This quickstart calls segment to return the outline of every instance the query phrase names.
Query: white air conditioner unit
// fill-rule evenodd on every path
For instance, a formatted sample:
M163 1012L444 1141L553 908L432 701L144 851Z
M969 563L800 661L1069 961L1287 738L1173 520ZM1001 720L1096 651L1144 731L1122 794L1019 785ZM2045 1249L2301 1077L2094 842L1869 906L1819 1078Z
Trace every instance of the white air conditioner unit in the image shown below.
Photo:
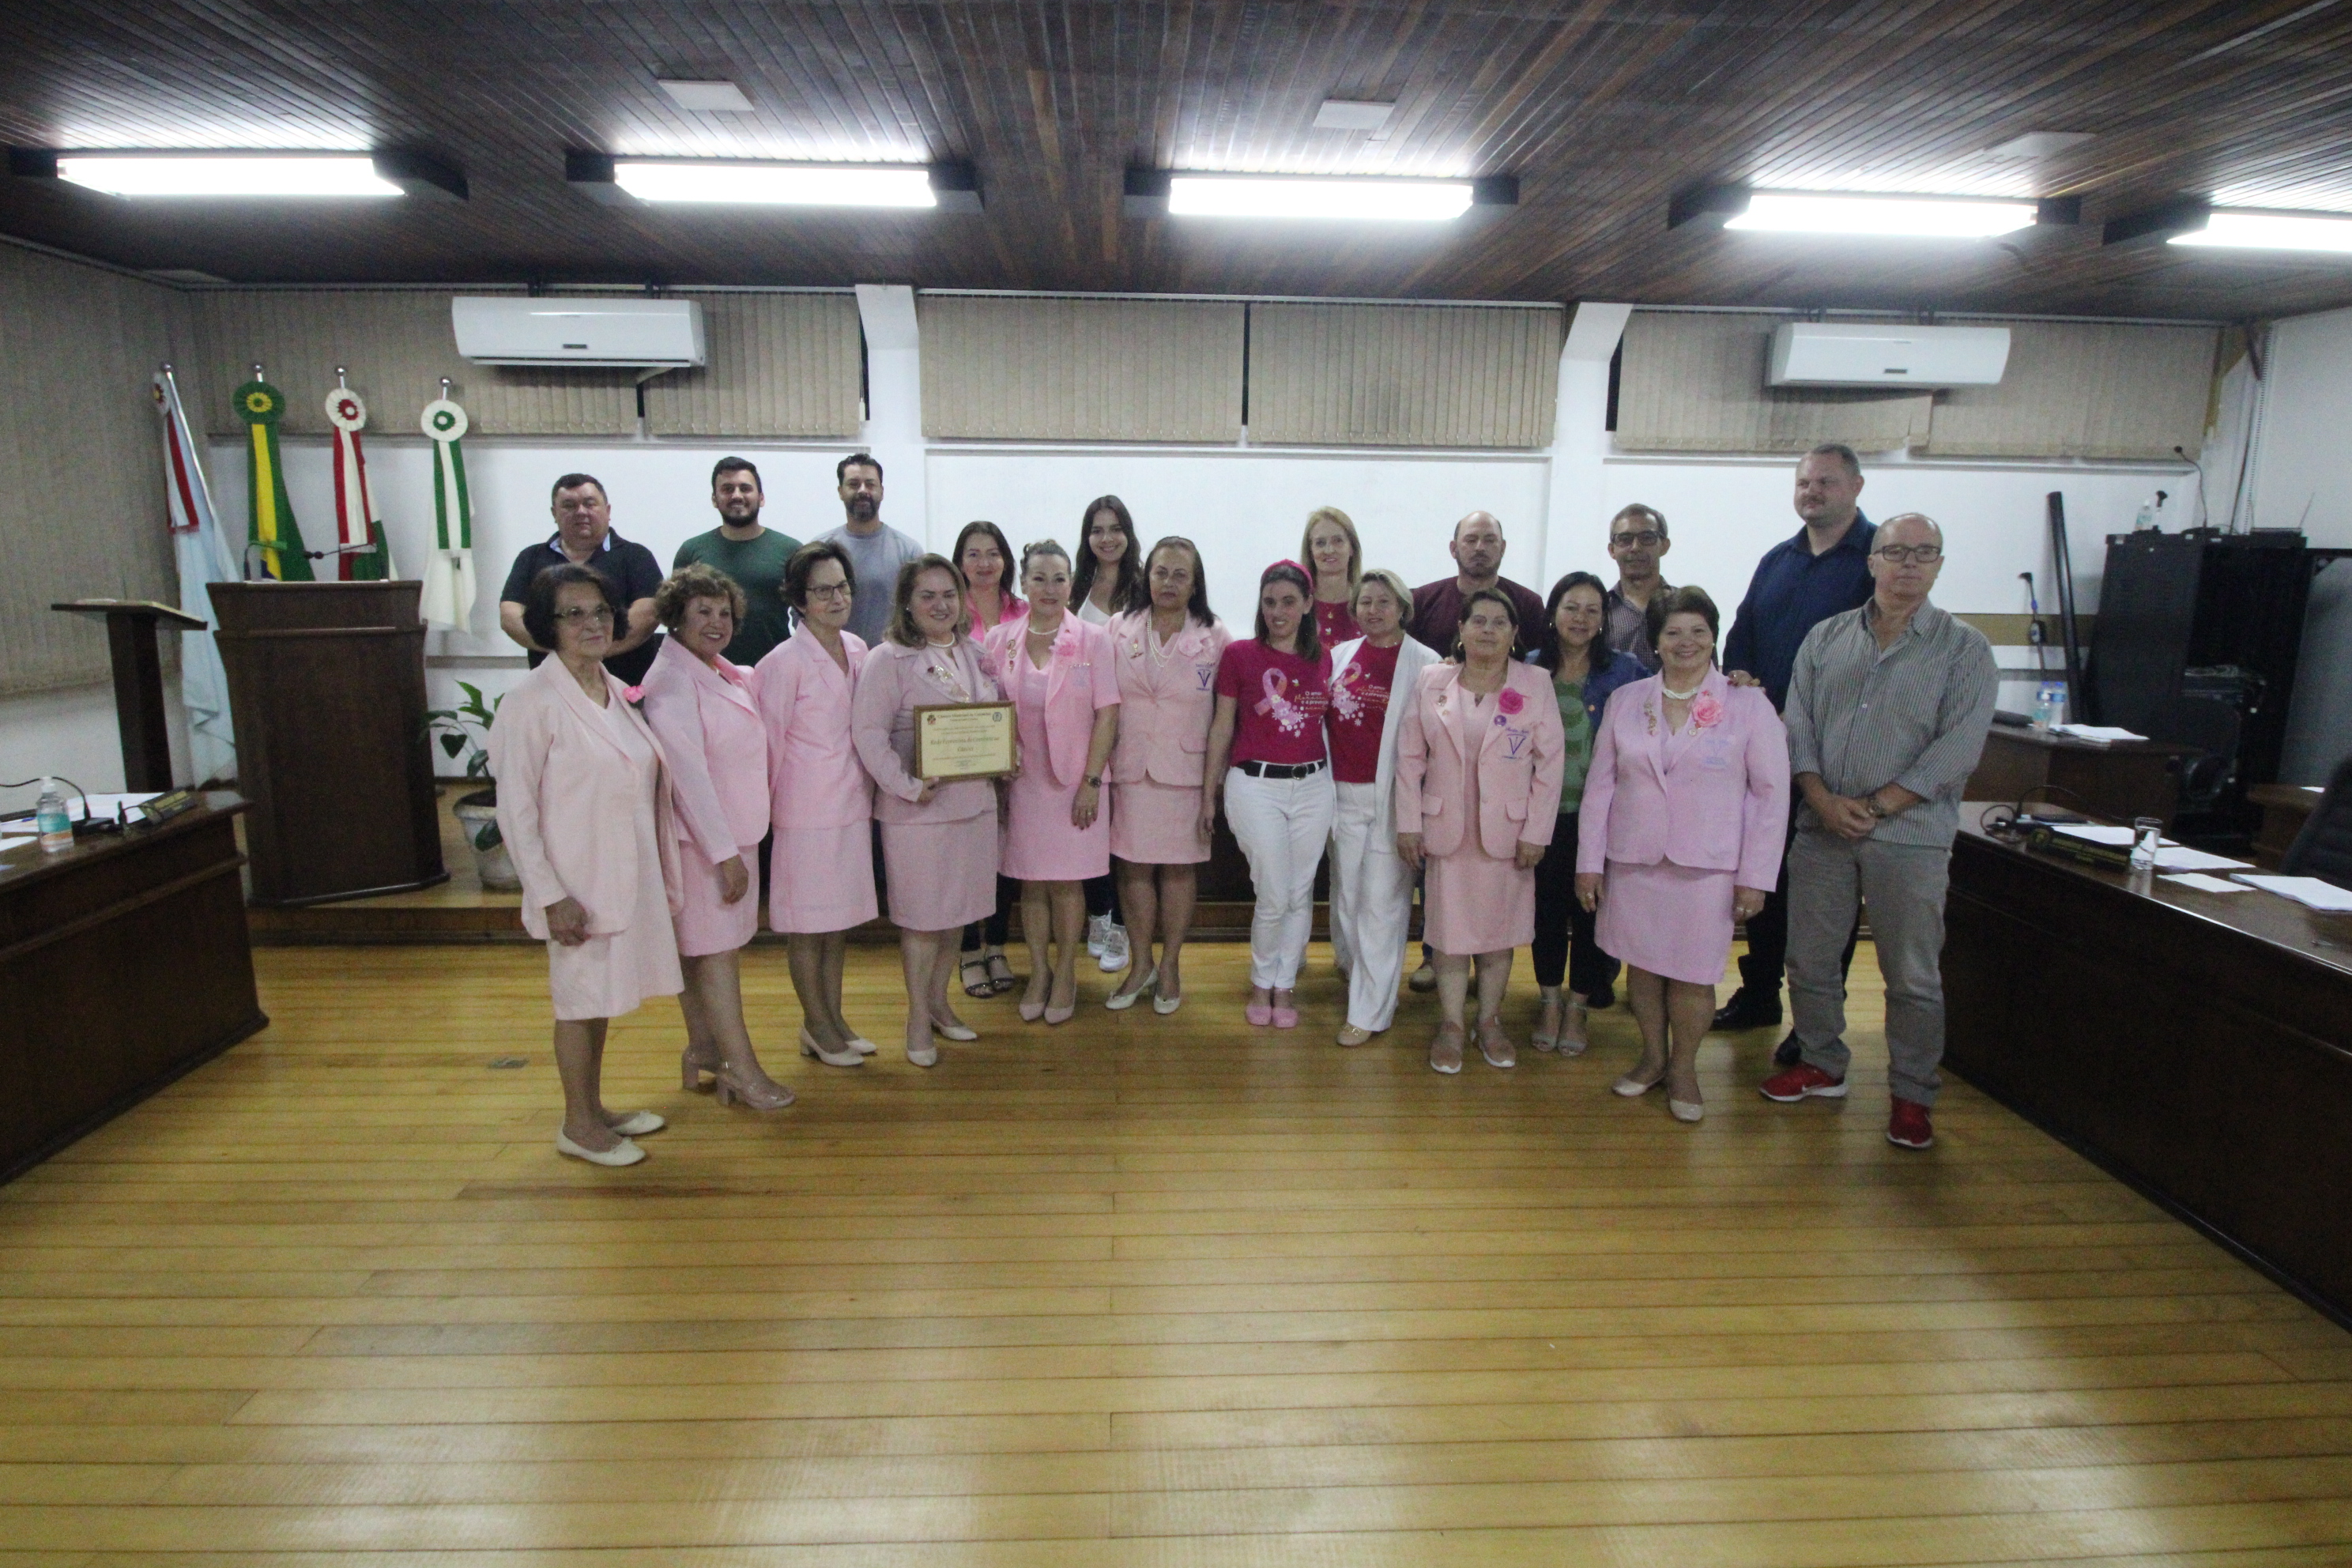
M1768 386L1874 387L1913 385L1929 388L1999 384L2005 367L2011 335L2006 327L1924 326L1795 322L1776 327L1771 342L1767 381Z
M570 365L667 369L703 365L706 362L704 322L698 301L635 297L583 298L492 296L452 298L452 321L457 351L463 357L480 363L536 366Z

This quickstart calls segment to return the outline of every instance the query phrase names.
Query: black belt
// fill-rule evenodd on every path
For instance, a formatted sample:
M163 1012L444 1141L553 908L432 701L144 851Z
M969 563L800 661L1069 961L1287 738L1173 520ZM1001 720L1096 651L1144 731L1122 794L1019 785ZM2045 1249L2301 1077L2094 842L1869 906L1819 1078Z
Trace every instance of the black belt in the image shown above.
M1307 763L1289 764L1269 763L1253 760L1234 763L1234 767L1250 776L1276 780L1293 780L1311 776L1327 766L1327 761L1321 760Z

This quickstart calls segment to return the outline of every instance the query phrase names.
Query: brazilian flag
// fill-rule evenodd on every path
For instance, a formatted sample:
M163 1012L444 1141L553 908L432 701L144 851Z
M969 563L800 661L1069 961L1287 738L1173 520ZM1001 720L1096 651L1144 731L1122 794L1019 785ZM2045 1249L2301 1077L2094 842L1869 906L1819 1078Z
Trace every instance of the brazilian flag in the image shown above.
M250 516L249 542L264 547L260 558L268 577L282 581L310 581L315 577L291 508L285 481L278 427L287 404L281 391L268 383L256 379L238 387L235 395L236 412L248 426L249 440L247 458Z

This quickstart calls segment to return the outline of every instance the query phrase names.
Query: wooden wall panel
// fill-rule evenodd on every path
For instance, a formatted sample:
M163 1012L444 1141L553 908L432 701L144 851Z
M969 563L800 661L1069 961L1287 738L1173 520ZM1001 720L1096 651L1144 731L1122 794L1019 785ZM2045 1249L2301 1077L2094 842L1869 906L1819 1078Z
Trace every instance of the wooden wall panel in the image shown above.
M1948 456L2067 457L2095 458L2170 458L2176 445L2193 454L2201 447L2221 330L2117 323L2011 322L2012 350L2000 385L1952 389L1938 395L1927 450Z
M1232 442L1241 435L1244 307L1238 303L1064 298L919 296L924 433L935 438L1017 438L1106 441Z
M1251 306L1249 437L1254 443L1477 447L1533 447L1549 445L1553 432L1564 310L1493 307L1275 303Z
M1928 437L1933 398L1924 392L1770 389L1765 385L1770 335L1782 318L1764 314L1637 311L1629 319L1622 343L1615 445L1626 451L1801 452L1823 442L1843 442L1864 453L1919 445Z
M667 374L647 384L645 399L648 428L656 436L776 437L855 437L861 423L861 334L856 301L852 294L718 292L684 292L703 308L709 364L699 369Z

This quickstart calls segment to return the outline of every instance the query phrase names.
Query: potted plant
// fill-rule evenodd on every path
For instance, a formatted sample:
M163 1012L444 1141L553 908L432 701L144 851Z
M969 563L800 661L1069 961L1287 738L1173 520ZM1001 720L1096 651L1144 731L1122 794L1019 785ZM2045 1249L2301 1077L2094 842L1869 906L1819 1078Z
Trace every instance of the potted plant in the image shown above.
M496 784L490 776L486 741L504 696L487 704L479 688L459 680L467 701L455 709L427 710L425 733L436 736L445 753L453 760L464 755L466 778L486 782L488 786L459 796L453 809L476 852L480 883L486 889L518 890L521 885L503 842L496 816Z

